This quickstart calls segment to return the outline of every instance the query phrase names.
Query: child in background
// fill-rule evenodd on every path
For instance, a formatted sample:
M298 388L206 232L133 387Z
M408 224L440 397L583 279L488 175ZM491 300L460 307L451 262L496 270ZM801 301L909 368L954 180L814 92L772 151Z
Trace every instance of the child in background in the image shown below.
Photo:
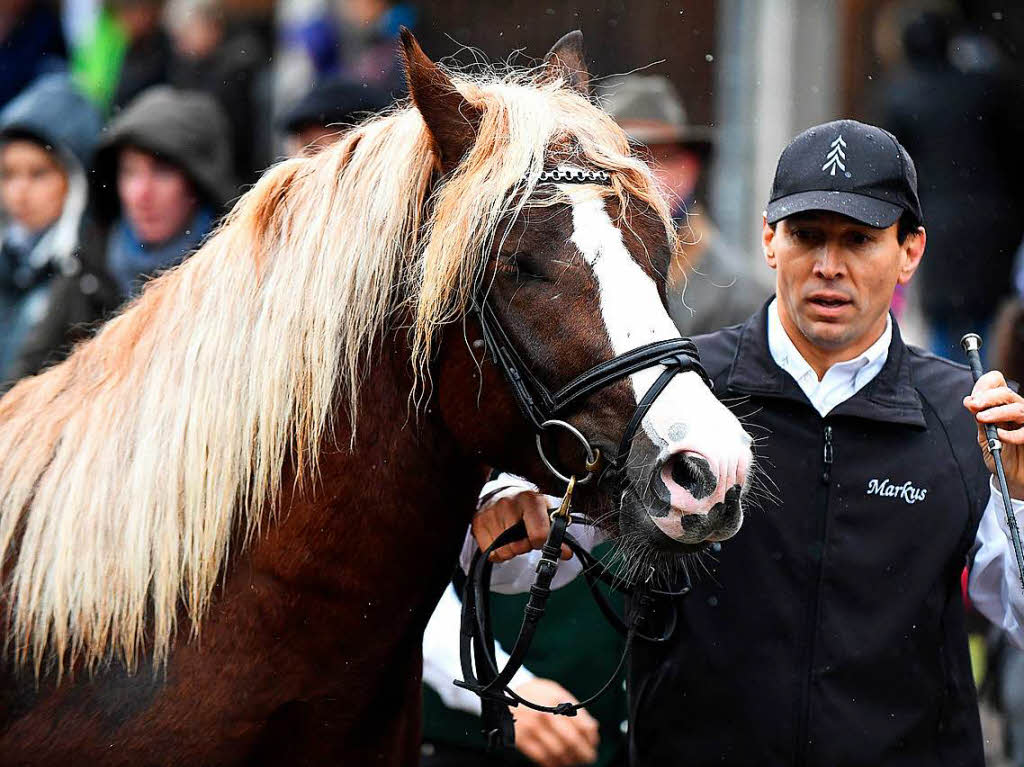
M86 172L101 125L99 114L64 74L53 74L40 78L0 112L0 354L0 386L37 371L59 350L67 347L83 333L82 328L116 305L117 296L105 272L99 238L87 217L88 187ZM75 284L77 300L68 300L68 284Z

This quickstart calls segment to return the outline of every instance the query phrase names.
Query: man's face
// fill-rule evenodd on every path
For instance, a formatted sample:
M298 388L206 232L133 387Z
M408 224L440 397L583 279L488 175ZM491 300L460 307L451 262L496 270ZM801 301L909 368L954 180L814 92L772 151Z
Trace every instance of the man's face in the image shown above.
M897 223L885 229L872 228L847 217L829 212L812 212L793 216L779 221L774 229L763 223L763 246L767 263L777 272L777 291L780 316L791 337L795 331L824 355L839 360L846 354L853 357L875 342L884 330L887 314L896 285L909 282L924 252L925 236L923 228L908 236L902 245L897 240Z
M143 151L126 146L119 154L117 176L118 194L124 214L136 235L143 244L160 245L182 233L194 214L197 204L191 183L180 169Z

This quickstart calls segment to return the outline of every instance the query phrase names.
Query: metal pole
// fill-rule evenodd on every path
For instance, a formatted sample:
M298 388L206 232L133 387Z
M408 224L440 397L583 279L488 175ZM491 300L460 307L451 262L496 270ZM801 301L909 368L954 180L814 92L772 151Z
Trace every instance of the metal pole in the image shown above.
M1018 525L1012 510L1011 498L1006 481L1001 455L1002 446L997 434L996 426L990 424L985 426L988 447L993 458L999 487L1003 500L1007 523L1015 553L1021 580L1021 587L1024 591L1024 553L1022 549ZM961 340L961 345L966 355L975 383L984 373L979 352L982 344L981 336L969 332Z

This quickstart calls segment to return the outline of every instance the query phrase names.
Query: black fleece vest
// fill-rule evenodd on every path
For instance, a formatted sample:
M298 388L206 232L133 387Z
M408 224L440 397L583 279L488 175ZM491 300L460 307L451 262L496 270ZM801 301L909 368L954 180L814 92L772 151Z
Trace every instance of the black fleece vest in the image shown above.
M970 669L959 579L990 491L972 420L960 402L973 386L968 369L903 345L896 325L885 368L863 389L822 419L792 378L773 362L767 344L765 309L745 324L695 339L720 398L741 418L756 441L755 458L766 479L738 534L704 562L708 570L680 606L681 620L671 647L641 645L634 650L630 672L632 765L819 765L823 767L861 767L867 765L984 765L975 691Z

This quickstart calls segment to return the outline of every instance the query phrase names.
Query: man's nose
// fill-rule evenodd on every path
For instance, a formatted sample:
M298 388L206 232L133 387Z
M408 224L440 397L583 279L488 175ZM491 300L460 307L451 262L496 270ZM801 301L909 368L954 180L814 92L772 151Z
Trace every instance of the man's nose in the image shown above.
M841 274L843 270L842 261L838 255L836 246L828 243L822 247L816 260L814 267L815 275L824 279L834 279Z

